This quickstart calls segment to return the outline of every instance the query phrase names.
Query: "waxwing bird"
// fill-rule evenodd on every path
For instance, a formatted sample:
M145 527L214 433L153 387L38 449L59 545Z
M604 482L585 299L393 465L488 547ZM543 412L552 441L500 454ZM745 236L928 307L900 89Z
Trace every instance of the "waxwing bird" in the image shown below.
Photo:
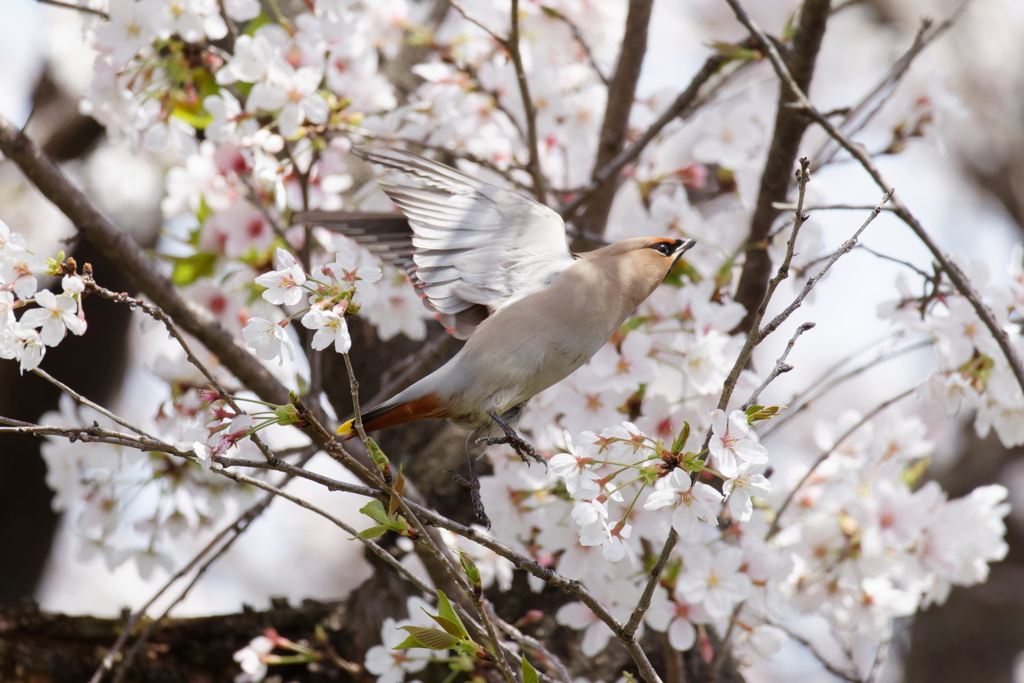
M617 242L589 252L573 255L567 247L565 224L555 211L521 195L472 178L441 164L398 149L356 150L365 159L389 170L379 186L404 214L408 224L389 222L385 214L358 221L330 212L305 212L298 220L327 226L352 237L389 262L404 267L419 293L452 335L468 342L446 365L360 416L367 433L422 419L448 419L472 432L467 443L472 475L483 444L508 444L527 462L529 457L545 462L513 429L529 399L560 381L587 362L664 279L680 256L696 243L691 239L640 237ZM348 438L354 436L352 419L337 430Z

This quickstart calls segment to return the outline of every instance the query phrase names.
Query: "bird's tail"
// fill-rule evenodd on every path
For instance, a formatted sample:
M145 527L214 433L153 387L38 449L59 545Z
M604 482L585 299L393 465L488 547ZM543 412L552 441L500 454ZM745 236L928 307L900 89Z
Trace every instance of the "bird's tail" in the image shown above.
M441 398L432 393L416 399L395 404L386 402L366 412L361 414L364 431L370 432L423 419L442 419L449 416L442 406ZM356 436L354 418L344 423L335 432L347 440Z

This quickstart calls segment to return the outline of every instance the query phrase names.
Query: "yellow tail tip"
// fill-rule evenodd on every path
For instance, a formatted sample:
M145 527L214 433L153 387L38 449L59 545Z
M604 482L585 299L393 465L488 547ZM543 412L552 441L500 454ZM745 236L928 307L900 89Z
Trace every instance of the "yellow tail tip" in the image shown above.
M336 434L340 436L345 436L353 432L354 420L350 420L337 427Z

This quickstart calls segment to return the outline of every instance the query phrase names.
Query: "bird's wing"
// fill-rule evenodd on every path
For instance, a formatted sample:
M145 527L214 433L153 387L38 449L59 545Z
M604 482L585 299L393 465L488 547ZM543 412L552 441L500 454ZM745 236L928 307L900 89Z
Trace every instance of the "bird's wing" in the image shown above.
M467 338L480 321L504 305L550 283L574 261L567 247L564 223L554 211L519 194L474 179L444 165L401 150L386 149L356 150L362 157L391 171L379 184L392 201L404 212L411 230L412 266L409 271L413 282L452 333L459 338ZM382 243L378 250L388 254Z
M330 230L344 235L352 239L385 262L408 271L416 266L411 258L414 250L412 242L413 231L404 215L396 212L387 213L354 212L312 210L293 214L292 223L306 223L322 226Z

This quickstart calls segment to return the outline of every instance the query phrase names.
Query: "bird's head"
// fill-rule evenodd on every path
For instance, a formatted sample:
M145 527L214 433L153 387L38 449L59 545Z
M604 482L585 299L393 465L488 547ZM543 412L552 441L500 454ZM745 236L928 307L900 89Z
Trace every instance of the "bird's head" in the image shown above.
M641 302L663 281L682 254L695 245L696 241L692 239L684 239L642 237L625 240L611 244L594 251L579 255L579 257L598 260L606 270L613 272L625 289L631 292L631 298Z

